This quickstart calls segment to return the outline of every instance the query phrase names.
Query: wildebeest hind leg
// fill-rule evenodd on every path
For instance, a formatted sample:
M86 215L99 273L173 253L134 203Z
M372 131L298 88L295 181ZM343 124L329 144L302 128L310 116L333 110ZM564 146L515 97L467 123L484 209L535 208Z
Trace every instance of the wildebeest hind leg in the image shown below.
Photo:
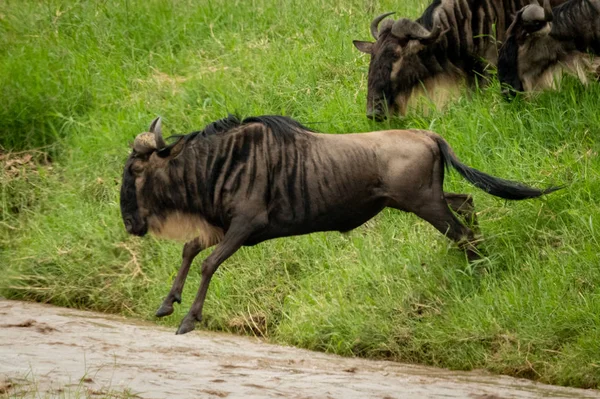
M444 192L444 196L448 205L455 212L463 218L464 218L468 225L476 228L478 224L477 216L475 210L472 196L467 194L449 193Z
M204 261L202 265L200 286L196 297L188 313L181 322L176 334L184 334L194 329L196 321L202 321L202 310L206 295L212 276L219 266L223 262L237 251L244 243L251 234L258 229L262 228L265 224L249 223L246 218L244 221L238 220L232 223L222 240L215 249Z
M457 243L459 247L465 250L470 260L479 259L475 246L475 239L473 231L463 224L450 210L445 200L438 197L432 196L424 205L417 210L412 212L431 224L439 231Z
M191 265L194 259L203 249L203 247L198 238L197 238L188 242L184 246L182 256L182 262L178 272L169 293L156 313L156 317L163 317L172 314L174 310L173 307L174 302L181 303L181 297L183 288Z

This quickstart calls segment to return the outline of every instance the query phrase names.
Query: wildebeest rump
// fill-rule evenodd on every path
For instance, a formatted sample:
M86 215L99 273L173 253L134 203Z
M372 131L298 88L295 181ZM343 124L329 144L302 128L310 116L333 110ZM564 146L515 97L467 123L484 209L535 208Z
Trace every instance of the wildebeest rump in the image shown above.
M121 190L121 213L128 233L143 236L149 231L159 236L185 241L182 264L170 292L157 312L158 317L173 313L173 302L181 302L181 293L191 262L201 250L216 244L216 249L203 261L201 284L195 301L178 329L179 335L192 330L196 321L201 320L203 304L211 277L220 264L244 245L253 245L270 239L322 231L349 231L361 225L387 207L414 213L473 254L475 233L457 218L448 207L467 215L472 214L472 200L468 195L443 193L444 166L454 168L471 183L495 196L517 200L537 197L557 189L538 190L488 175L460 163L446 141L436 133L416 130L395 130L337 135L315 133L290 118L278 116L252 117L241 122L232 116L208 126L202 131L176 137L174 144L166 145L162 137L160 119L153 121L149 132L138 135L132 152L125 165Z
M502 41L515 13L530 1L528 0L436 0L428 6L420 18L415 21L404 18L395 21L385 18L394 13L386 13L375 18L371 24L371 32L376 42L353 41L357 49L371 56L368 75L367 102L367 117L379 120L384 119L387 113L405 115L410 99L425 91L429 96L436 97L436 91L456 89L463 80L471 87L488 75L487 64L497 65L498 43ZM565 0L552 0L556 5Z
M526 6L518 12L507 33L507 38L499 52L498 75L505 94L514 95L516 91L528 91L553 87L557 77L564 71L577 74L583 82L587 81L586 75L591 69L587 51L600 56L600 0L571 0L552 9L550 3L546 1L543 8L538 3Z

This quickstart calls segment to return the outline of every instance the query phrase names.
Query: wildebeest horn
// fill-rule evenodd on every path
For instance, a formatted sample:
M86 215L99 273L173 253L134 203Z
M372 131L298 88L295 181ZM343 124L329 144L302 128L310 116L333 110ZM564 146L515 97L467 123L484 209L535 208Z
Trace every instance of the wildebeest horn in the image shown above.
M142 154L148 153L152 151L166 147L166 144L162 136L161 122L161 118L157 117L151 124L148 132L142 133L137 136L134 141L133 147L136 152Z
M145 154L157 149L155 137L153 133L146 132L140 134L136 137L134 141L133 148L137 153L141 154Z
M532 4L526 7L522 13L522 17L523 21L527 22L540 21L545 21L545 15L544 10L541 6Z
M395 22L392 27L392 34L401 39L406 38L412 40L418 40L425 44L431 43L437 40L441 33L441 25L439 22L435 23L433 30L431 32L420 24L409 19L403 18Z
M371 23L370 28L371 33L375 40L379 39L378 38L378 27L380 22L388 16L389 16L395 13L396 12L388 12L375 17Z
M156 144L156 148L159 149L166 147L166 144L162 136L161 119L162 118L158 117L151 123L149 130L150 133L154 133Z
M549 0L544 0L543 3L544 13L545 19L547 22L551 22L553 19L553 17L552 8Z

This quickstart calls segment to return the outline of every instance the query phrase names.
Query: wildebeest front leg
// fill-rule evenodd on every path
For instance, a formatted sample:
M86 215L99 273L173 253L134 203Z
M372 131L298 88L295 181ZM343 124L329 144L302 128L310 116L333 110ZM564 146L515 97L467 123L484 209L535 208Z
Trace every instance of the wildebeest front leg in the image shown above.
M198 238L188 242L184 246L182 256L182 263L175 279L169 293L156 313L156 317L163 317L172 314L174 310L173 307L174 302L181 303L181 297L183 288L191 265L195 257L204 249Z
M208 288L212 277L219 265L232 255L239 249L254 230L255 226L249 223L232 223L232 225L225 235L222 241L208 257L204 261L202 265L200 286L196 297L188 313L182 321L176 333L177 334L184 334L195 329L195 321L202 321L202 310Z

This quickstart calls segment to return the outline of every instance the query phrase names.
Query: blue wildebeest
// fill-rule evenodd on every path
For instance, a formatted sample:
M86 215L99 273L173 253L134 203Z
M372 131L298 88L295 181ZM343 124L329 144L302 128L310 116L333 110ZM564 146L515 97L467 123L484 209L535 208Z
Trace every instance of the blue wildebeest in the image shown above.
M174 302L181 302L181 294L192 260L202 250L216 244L215 250L203 261L198 295L176 333L182 334L194 329L195 322L201 320L203 304L211 278L219 265L243 246L251 246L266 240L321 231L349 231L363 224L387 207L414 213L457 242L470 254L474 255L474 233L456 217L449 207L466 216L473 214L472 200L468 195L443 193L444 167L452 167L471 183L497 197L516 200L532 198L554 191L555 187L539 190L488 175L461 163L443 138L433 132L417 130L394 130L340 135L317 133L286 117L268 116L248 118L242 122L231 116L207 126L204 130L180 136L168 146L162 136L160 118L154 120L148 132L138 135L125 165L120 199L122 216L127 232L142 237L149 231L158 236L185 241L182 263L171 289L157 313L159 317L172 314Z
M593 64L599 62L590 62L588 52L600 56L600 0L571 0L553 8L547 0L542 8L537 2L526 6L518 12L507 33L507 38L500 50L498 65L498 75L505 94L514 95L516 91L529 91L554 87L555 81L564 72L576 74L583 83L587 82L587 75L593 68Z
M387 113L405 115L409 102L424 93L440 106L465 82L471 87L483 81L479 78L488 76L487 67L497 63L498 43L502 41L515 13L527 4L529 0L435 0L416 21L404 18L395 21L385 18L393 13L382 14L372 21L370 31L376 42L353 41L358 50L371 55L368 76L367 99L367 117L377 120L385 119ZM552 0L557 5L565 0Z

